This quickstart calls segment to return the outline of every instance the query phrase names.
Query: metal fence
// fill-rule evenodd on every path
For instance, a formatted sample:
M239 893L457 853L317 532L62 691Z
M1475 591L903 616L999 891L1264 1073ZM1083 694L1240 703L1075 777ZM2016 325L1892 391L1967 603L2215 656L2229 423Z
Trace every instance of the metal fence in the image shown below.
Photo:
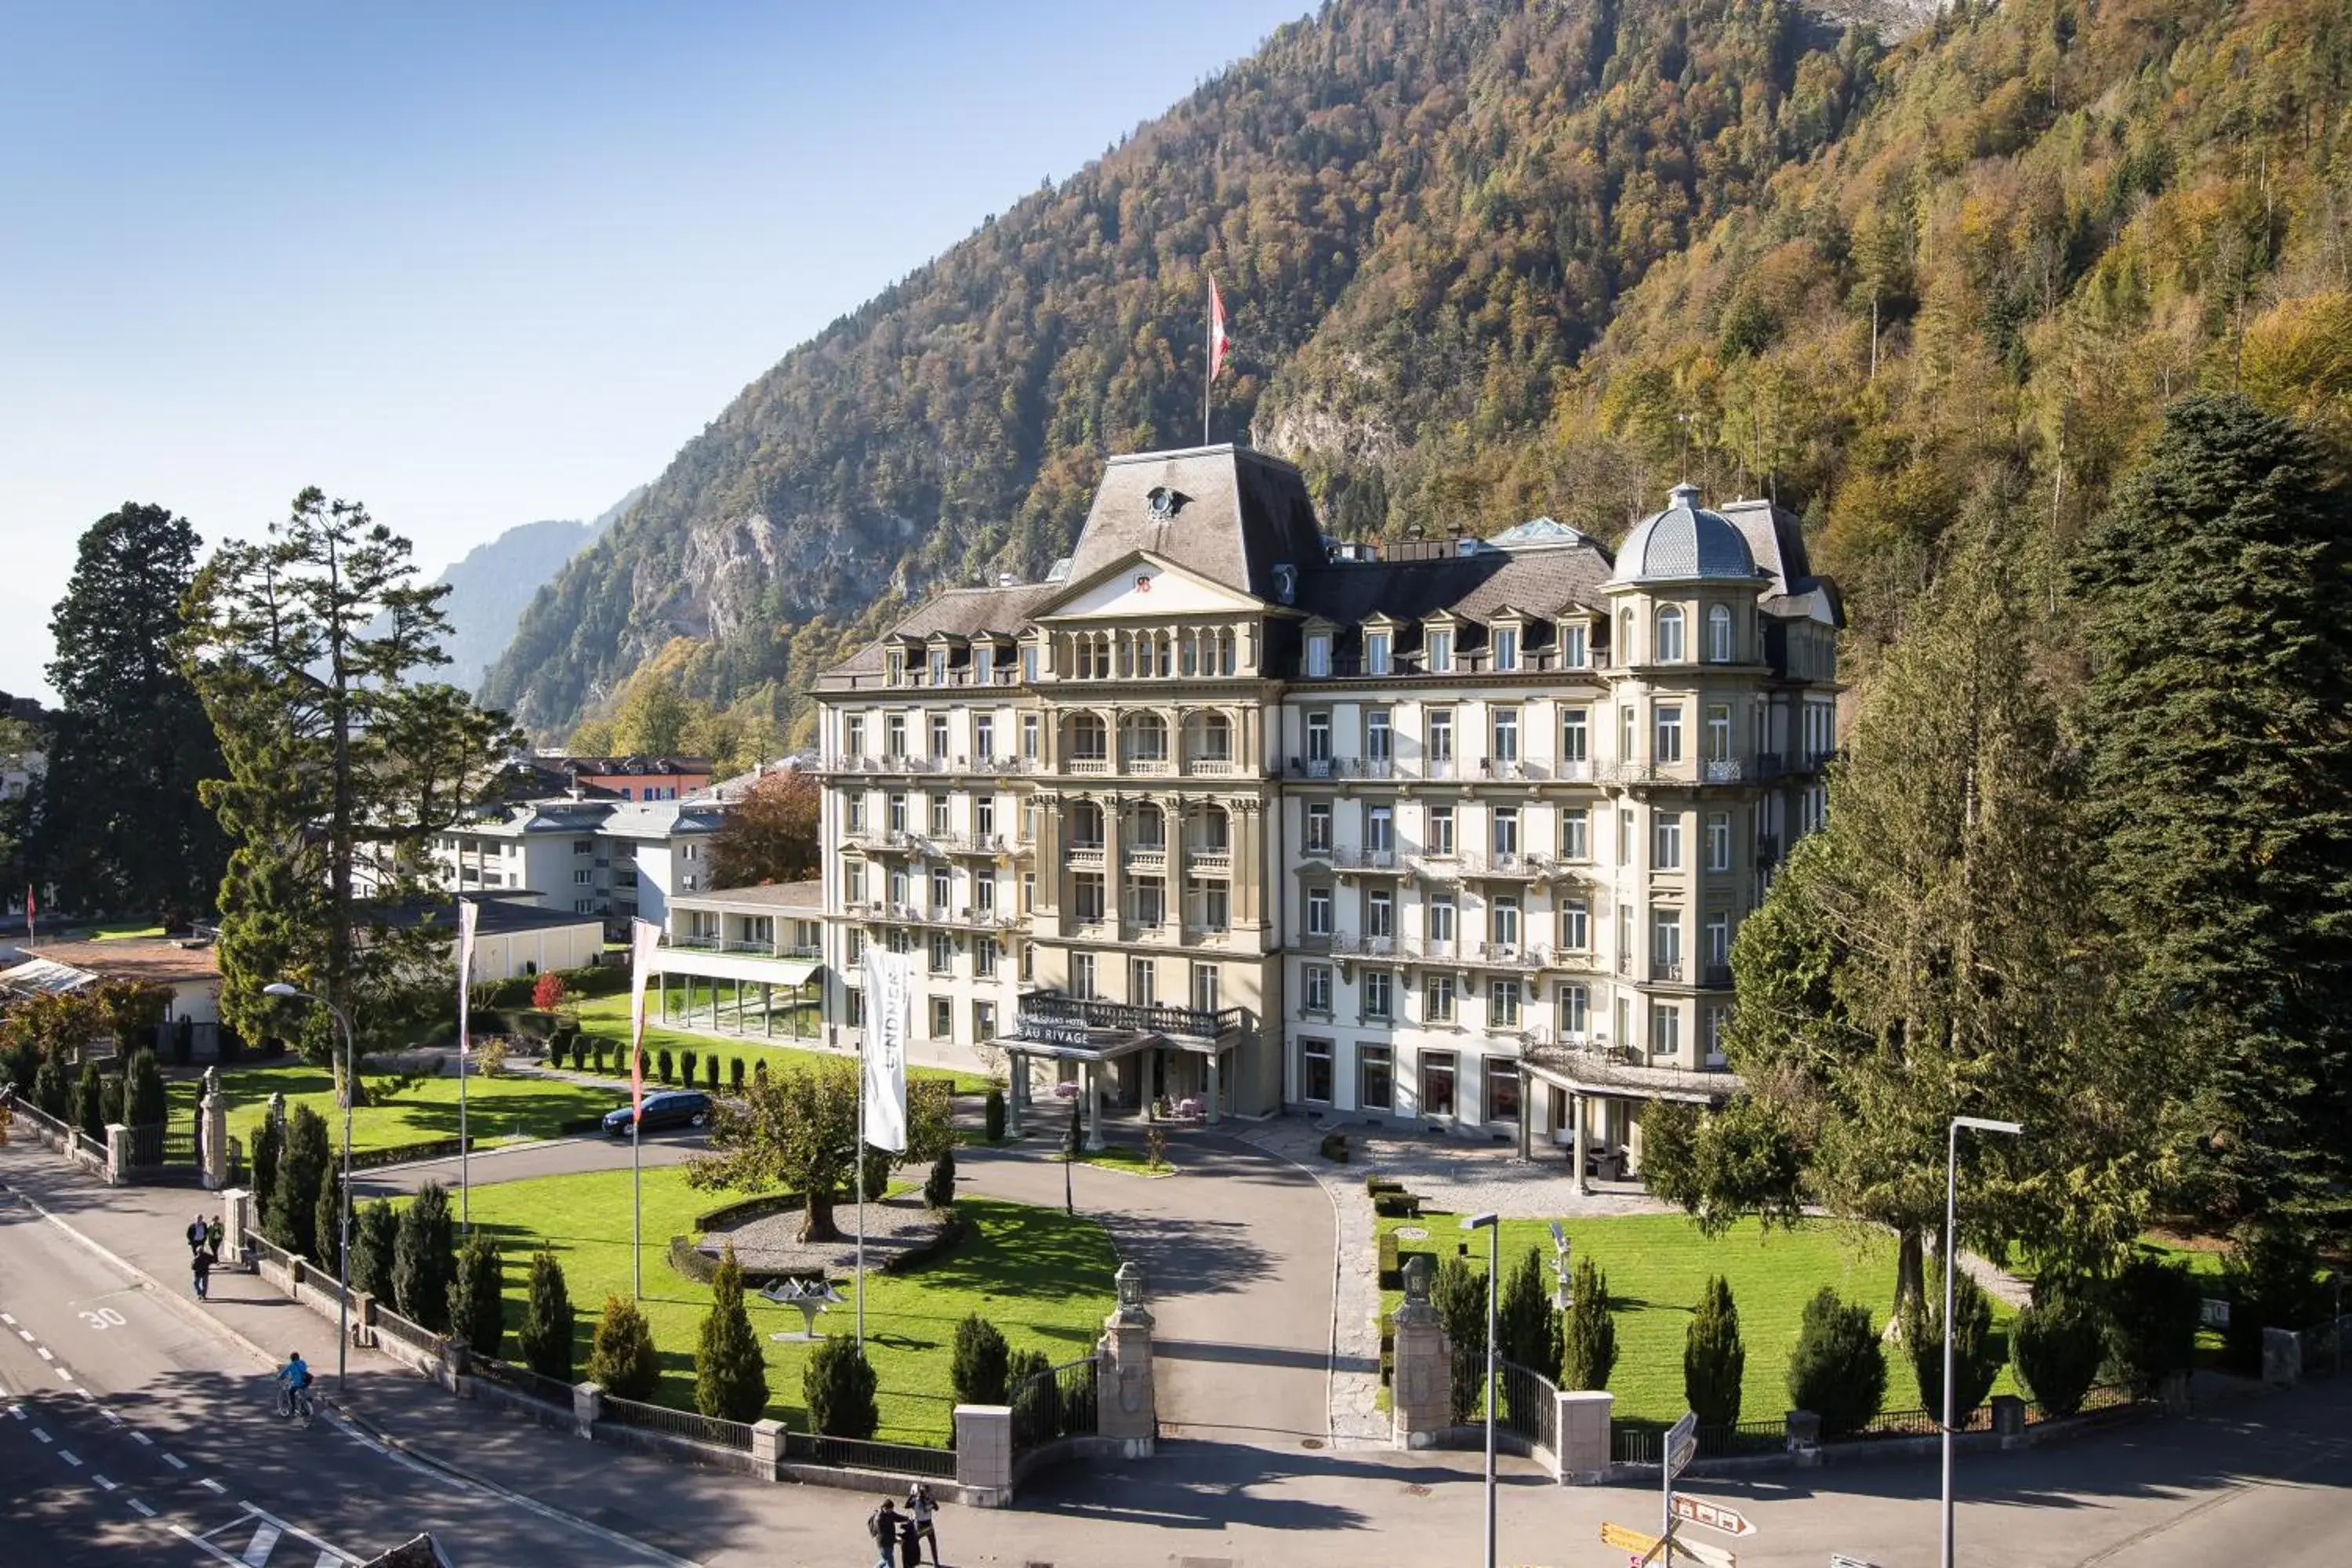
M671 1436L745 1452L751 1448L751 1426L748 1424L607 1395L603 1398L600 1419L617 1425L664 1433Z
M1704 1458L1728 1458L1783 1451L1786 1446L1786 1418L1764 1418L1696 1428L1697 1457ZM1631 1425L1619 1422L1612 1429L1612 1461L1626 1464L1661 1464L1665 1426L1659 1425Z
M1091 1356L1055 1367L1028 1378L1013 1394L1010 1403L1012 1447L1016 1456L1046 1443L1075 1436L1093 1435L1097 1429L1097 1363Z
M954 1450L898 1443L787 1432L783 1453L788 1459L827 1466L950 1479L957 1474Z
M128 1129L128 1152L131 1167L152 1169L166 1163L167 1130L163 1123L132 1126ZM193 1151L184 1163L194 1164Z
M1499 1425L1530 1445L1558 1453L1558 1391L1554 1383L1534 1369L1506 1361L1498 1361L1496 1380L1501 1399L1496 1413Z
M199 1163L197 1130L192 1123L185 1127L170 1127L160 1130L162 1133L153 1163L165 1167L196 1167Z
M474 1375L566 1409L573 1404L573 1385L565 1380L549 1376L530 1368L491 1358L476 1355L470 1359L469 1369Z

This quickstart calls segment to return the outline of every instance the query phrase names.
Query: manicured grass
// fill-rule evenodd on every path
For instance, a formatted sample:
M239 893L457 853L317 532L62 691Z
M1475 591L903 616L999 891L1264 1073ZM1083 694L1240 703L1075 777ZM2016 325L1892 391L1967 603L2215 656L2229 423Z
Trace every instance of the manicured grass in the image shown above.
M479 1146L554 1134L563 1122L609 1110L620 1102L611 1091L550 1079L519 1077L474 1078L467 1083L467 1127ZM458 1079L454 1077L418 1079L394 1092L394 1078L362 1076L370 1101L353 1110L352 1141L355 1152L456 1137L459 1129ZM328 1121L332 1140L341 1144L342 1114L335 1100L333 1074L325 1068L295 1060L273 1065L227 1068L220 1073L223 1090L229 1102L228 1127L249 1152L272 1092L283 1092L289 1107L306 1103ZM195 1079L174 1079L169 1086L172 1121L184 1124L193 1115L200 1086Z
M1710 1240L1680 1215L1574 1218L1564 1222L1575 1259L1589 1257L1605 1272L1614 1307L1619 1358L1609 1384L1620 1420L1671 1422L1685 1411L1681 1361L1688 1322L1707 1278L1721 1273L1731 1284L1747 1354L1741 1410L1744 1420L1776 1419L1789 1408L1785 1375L1804 1306L1824 1284L1834 1288L1843 1301L1865 1303L1882 1327L1893 1313L1896 1247L1892 1237L1826 1222L1766 1234L1755 1220L1743 1221L1719 1239ZM1486 1238L1463 1234L1452 1214L1428 1213L1421 1219L1380 1220L1381 1231L1418 1226L1430 1233L1427 1240L1402 1242L1404 1251L1431 1251L1442 1259L1466 1240L1469 1264L1484 1277ZM1539 1220L1505 1220L1501 1227L1501 1258L1506 1278L1531 1246L1542 1256L1548 1283L1552 1249L1546 1224ZM1916 1409L1921 1401L1916 1379L1899 1342L1887 1342L1886 1410ZM1996 1300L1993 1311L2004 1358L2010 1309ZM1383 1292L1383 1321L1401 1300L1401 1292ZM1994 1392L2018 1392L2005 1365ZM1931 1289L1940 1289L1940 1275L1930 1261Z
M1171 1176L1178 1173L1173 1163L1164 1163L1156 1167L1150 1164L1147 1151L1132 1145L1110 1143L1099 1151L1083 1152L1076 1156L1077 1163L1116 1169L1136 1175L1150 1177ZM1049 1157L1059 1163L1069 1158L1059 1152Z
M869 1278L866 1318L868 1353L877 1373L883 1439L936 1445L946 1442L952 1426L950 1361L955 1325L975 1310L996 1324L1014 1349L1041 1349L1056 1365L1087 1353L1114 1302L1115 1252L1098 1223L1052 1209L967 1196L958 1205L971 1230L950 1253L901 1274ZM471 1200L473 1221L497 1236L505 1253L509 1330L521 1322L530 1253L543 1246L561 1261L577 1315L576 1374L583 1376L596 1320L608 1295L628 1296L632 1288L630 1172L619 1170L475 1187ZM666 1167L643 1173L643 1301L663 1371L656 1403L693 1407L693 1353L711 1290L674 1272L666 1258L670 1237L691 1232L693 1217L731 1195L688 1187L682 1167ZM772 1416L807 1431L801 1373L811 1343L774 1342L770 1334L803 1326L799 1310L771 1305L753 1291L746 1300L768 1364ZM819 1319L819 1332L850 1334L855 1321L854 1291L844 1284L845 1301ZM845 1230L853 1223L853 1209L839 1214ZM520 1356L510 1339L504 1354Z
M101 941L144 939L161 939L166 935L166 929L161 925L142 926L124 926L101 927L88 933L89 940Z
M744 1058L747 1077L757 1060L769 1059L772 1072L787 1066L803 1066L819 1059L840 1060L852 1053L826 1049L814 1040L796 1045L784 1038L774 1042L689 1031L658 1023L658 995L648 992L645 1048L649 1056L667 1047L675 1054L684 1050L696 1051L698 1060L715 1055L723 1059ZM576 1008L583 1030L612 1041L626 1041L629 1034L629 997L623 994L583 1000ZM956 1093L984 1093L991 1082L983 1074L919 1066L910 1068L912 1079L950 1080ZM728 1081L729 1068L721 1067L722 1083Z

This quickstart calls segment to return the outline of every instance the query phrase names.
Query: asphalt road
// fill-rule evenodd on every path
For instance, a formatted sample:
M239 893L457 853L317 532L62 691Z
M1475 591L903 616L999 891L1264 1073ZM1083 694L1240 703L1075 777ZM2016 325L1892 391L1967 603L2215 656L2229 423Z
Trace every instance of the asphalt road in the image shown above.
M0 1194L0 1563L57 1568L90 1564L226 1563L323 1568L362 1561L428 1530L465 1565L526 1562L634 1565L666 1561L384 1451L324 1415L307 1429L277 1419L268 1372L232 1341L201 1327L99 1261L9 1194Z

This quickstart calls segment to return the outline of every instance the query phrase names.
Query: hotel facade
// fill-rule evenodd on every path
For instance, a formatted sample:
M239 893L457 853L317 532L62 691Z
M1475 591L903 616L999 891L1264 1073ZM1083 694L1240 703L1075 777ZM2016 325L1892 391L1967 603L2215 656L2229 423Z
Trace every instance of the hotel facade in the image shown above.
M1793 518L1761 500L1709 509L1685 485L1616 550L1546 519L1496 535L1375 547L1326 540L1297 469L1250 449L1218 447L1112 458L1075 550L1044 582L946 590L817 682L826 858L821 883L826 1016L844 1045L861 1026L860 966L867 942L911 956L919 1053L1010 1070L1016 1117L1054 1094L1076 1103L1097 1142L1104 1116L1149 1105L1177 1118L1261 1117L1285 1110L1576 1147L1579 1170L1639 1164L1639 1105L1660 1098L1714 1103L1738 1087L1723 1065L1732 939L1791 842L1822 820L1822 767L1836 748L1836 589L1811 573Z

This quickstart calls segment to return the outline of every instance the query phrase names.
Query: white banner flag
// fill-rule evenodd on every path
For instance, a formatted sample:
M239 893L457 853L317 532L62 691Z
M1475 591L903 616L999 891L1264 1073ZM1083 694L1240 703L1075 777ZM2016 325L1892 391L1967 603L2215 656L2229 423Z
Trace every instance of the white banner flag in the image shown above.
M457 948L458 1035L462 1059L469 1055L469 1000L470 969L478 924L478 908L475 901L460 898L458 904L458 936Z
M631 1056L630 1068L634 1107L641 1111L643 1093L642 1075L639 1068L645 1024L645 995L647 978L655 964L664 928L651 921L637 919L632 923L631 1036Z
M864 1014L862 1058L864 1077L864 1143L877 1149L902 1153L908 1146L906 1060L911 1004L910 959L868 943L864 957Z

